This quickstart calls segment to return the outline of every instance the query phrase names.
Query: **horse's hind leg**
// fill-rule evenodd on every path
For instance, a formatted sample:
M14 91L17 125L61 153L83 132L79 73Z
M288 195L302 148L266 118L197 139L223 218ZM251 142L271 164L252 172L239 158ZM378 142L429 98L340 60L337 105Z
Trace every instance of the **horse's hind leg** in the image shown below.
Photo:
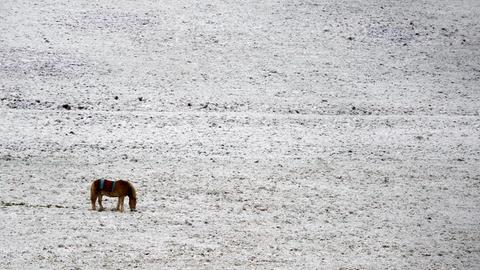
M92 210L96 210L96 201L98 196L96 195L98 194L92 193L91 196L91 200Z
M98 201L100 208L99 206L99 211L103 211L105 209L102 204L102 196L100 193L98 196Z

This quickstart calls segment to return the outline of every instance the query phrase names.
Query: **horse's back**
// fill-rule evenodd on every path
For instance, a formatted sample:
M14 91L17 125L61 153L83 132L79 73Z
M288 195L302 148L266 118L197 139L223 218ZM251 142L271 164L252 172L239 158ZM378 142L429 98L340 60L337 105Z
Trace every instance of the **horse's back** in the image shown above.
M109 197L120 197L125 196L132 197L136 198L136 191L132 184L128 181L124 180L119 180L113 181L105 179L97 179L92 182L91 189L92 195L94 194L105 195Z
M101 195L105 195L111 197L119 197L129 195L131 191L131 185L128 181L122 180L113 181L104 179L98 179L93 181L92 186L92 190L96 190L97 193L98 191Z

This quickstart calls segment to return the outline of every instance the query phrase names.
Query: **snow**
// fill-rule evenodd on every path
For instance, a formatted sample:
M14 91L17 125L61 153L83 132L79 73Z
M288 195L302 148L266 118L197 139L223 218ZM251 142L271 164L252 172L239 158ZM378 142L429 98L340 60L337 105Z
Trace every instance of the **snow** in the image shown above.
M181 268L208 269L476 269L480 263L480 166L479 68L480 58L480 3L476 1L255 1L71 1L44 0L39 2L6 0L0 4L0 269L177 269ZM138 189L138 212L90 211L89 186L93 178L129 179ZM117 199L107 198L104 205L114 209Z

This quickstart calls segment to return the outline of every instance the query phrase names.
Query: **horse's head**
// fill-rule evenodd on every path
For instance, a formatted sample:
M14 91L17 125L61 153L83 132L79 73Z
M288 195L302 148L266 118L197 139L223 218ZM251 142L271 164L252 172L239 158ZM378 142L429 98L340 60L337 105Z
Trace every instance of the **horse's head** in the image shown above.
M132 211L136 211L136 198L134 197L129 197L129 206L131 210Z

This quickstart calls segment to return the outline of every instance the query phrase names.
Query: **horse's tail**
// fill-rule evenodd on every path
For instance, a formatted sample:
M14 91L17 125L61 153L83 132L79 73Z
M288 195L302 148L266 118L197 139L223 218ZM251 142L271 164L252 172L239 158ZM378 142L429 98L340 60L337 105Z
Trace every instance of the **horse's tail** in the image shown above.
M92 198L96 197L98 185L98 180L94 180L96 181L93 181L91 185L90 190L91 199L94 199Z
M136 190L133 185L129 182L128 183L128 184L130 188L128 195L129 197L137 199L135 198L137 198L137 194Z

